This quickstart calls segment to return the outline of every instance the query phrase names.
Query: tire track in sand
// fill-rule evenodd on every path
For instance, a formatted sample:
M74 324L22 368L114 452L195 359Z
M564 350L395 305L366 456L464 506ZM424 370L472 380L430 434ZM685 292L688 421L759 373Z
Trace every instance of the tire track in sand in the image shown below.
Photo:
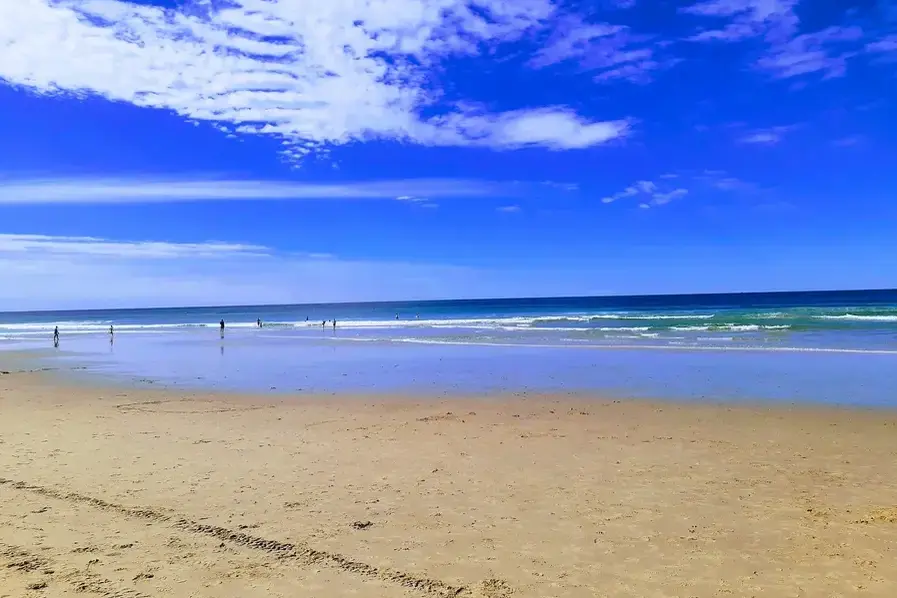
M185 532L213 537L222 541L253 549L275 554L281 559L292 559L306 566L314 565L332 567L365 578L382 580L437 598L452 598L471 594L469 587L451 585L441 581L396 570L378 567L352 559L343 555L314 549L303 542L290 543L254 536L224 527L204 524L162 510L142 507L129 507L75 492L67 492L44 486L4 478L0 478L0 484L18 490L27 491L46 497L63 501L88 505L101 510L116 512L127 516L167 525ZM143 598L135 596L126 598Z
M85 570L65 569L61 570L56 562L49 557L33 553L22 547L0 542L0 559L6 569L17 571L25 575L31 574L35 572L43 573L44 580L33 582L26 587L31 590L42 590L52 582L60 581L67 582L76 593L85 593L97 595L103 598L151 598L150 596L136 590L117 586L114 582L99 575Z

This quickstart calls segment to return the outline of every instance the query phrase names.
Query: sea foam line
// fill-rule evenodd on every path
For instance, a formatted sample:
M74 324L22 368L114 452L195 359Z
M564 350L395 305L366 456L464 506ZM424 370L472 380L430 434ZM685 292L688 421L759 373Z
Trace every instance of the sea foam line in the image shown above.
M341 342L403 343L414 344L464 346L482 346L508 348L603 350L666 350L679 351L758 352L811 353L852 354L897 355L897 350L883 349L821 348L805 347L768 347L746 346L724 346L654 345L643 344L634 345L612 344L605 345L597 344L579 344L573 345L555 344L481 342L470 342L450 340L403 338L392 339L372 338L328 337L327 340Z

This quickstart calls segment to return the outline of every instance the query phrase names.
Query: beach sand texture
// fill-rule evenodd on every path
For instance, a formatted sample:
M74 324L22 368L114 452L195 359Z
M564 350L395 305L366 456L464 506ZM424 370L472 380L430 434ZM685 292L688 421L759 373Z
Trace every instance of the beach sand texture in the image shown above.
M810 407L776 408L590 400L561 396L439 400L344 397L300 398L216 396L190 392L68 388L31 374L0 375L0 596L207 597L577 597L772 597L897 596L897 413Z

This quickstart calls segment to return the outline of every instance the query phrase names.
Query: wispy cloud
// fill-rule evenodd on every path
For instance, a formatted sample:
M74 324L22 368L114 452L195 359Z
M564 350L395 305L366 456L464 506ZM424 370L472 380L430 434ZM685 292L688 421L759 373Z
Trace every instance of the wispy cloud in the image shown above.
M787 36L795 31L798 23L794 10L798 0L707 0L680 7L680 12L714 20L714 26L705 28L689 39L693 41L738 41L763 34L772 34L779 37Z
M73 308L281 303L447 297L468 292L485 274L468 268L442 264L410 263L395 261L347 260L321 252L285 252L257 245L221 242L180 243L160 241L126 241L91 238L0 234L0 269L4 274L4 284L0 285L0 310L58 309Z
M581 71L596 73L593 77L596 82L605 82L615 80L625 80L637 83L649 83L655 71L672 67L677 61L670 58L657 56L658 49L651 37L634 34L628 27L603 23L586 23L578 16L569 16L560 22L546 44L529 62L530 67L541 68L561 63L574 62Z
M309 2L302 0L242 0L226 3L189 0L172 9L110 0L17 0L0 3L0 79L40 94L90 94L143 107L170 110L189 120L212 122L231 135L277 135L285 141L288 156L295 158L348 142L384 138L430 145L479 146L506 149L536 145L559 149L585 148L628 134L622 123L591 120L564 107L550 106L508 112L468 111L460 104L445 104L435 75L442 61L453 56L487 55L498 46L549 29L558 16L553 0L476 0L443 0L427 2L412 0Z
M649 204L657 206L666 204L676 199L686 196L690 192L686 189L682 188L678 188L666 193L654 193ZM643 207L645 204L641 204Z
M689 191L682 187L668 188L669 177L658 183L648 180L640 180L612 195L602 198L602 203L609 204L622 199L631 198L636 198L640 200L639 207L645 209L666 204L676 199L686 196Z
M497 208L497 211L504 213L519 213L521 210L520 206L516 205L508 205Z
M419 179L347 182L330 184L269 180L169 179L136 178L128 179L73 179L0 180L0 204L54 204L65 203L88 204L121 203L148 203L241 200L383 199L394 199L413 202L425 202L434 198L514 196L527 195L544 186L538 183L502 182L467 179Z
M566 296L598 291L582 284L582 276L569 276L551 267L535 276L531 264L508 268L473 267L421 260L408 261L400 258L352 259L330 254L327 247L304 248L300 251L229 241L179 243L162 240L131 240L35 235L0 235L0 269L4 280L0 287L0 311L202 305L319 303L345 301L377 301L537 295Z
M832 145L839 147L853 147L858 145L863 142L863 137L858 135L848 136L839 138L832 141Z
M803 31L797 10L798 0L708 0L681 7L680 12L700 17L707 24L688 39L697 42L738 42L746 40L760 40L766 49L753 66L777 79L788 79L812 75L824 78L836 78L846 74L849 60L866 52L872 52L879 47L888 48L888 43L878 46L878 42L866 43L883 32L866 31L856 26L835 24L818 30Z
M0 254L19 256L24 254L35 255L55 255L71 257L113 257L156 260L194 258L211 259L225 257L258 258L272 255L269 249L259 245L216 242L192 243L146 242L125 242L105 240L91 237L77 237L34 235L0 234Z
M611 195L603 197L601 201L605 204L609 204L622 199L635 196L641 194L650 194L655 190L656 186L652 181L642 180L636 182L620 191Z
M498 115L490 114L479 108L466 107L461 111L431 119L427 126L427 142L432 145L459 145L456 140L464 138L467 145L485 146L504 150L528 147L543 147L553 150L581 149L605 143L628 135L631 125L627 119L594 123L579 117L572 111L564 107L555 106L546 108L508 112Z
M775 145L782 141L785 136L797 128L797 125L789 125L785 126L779 126L763 129L758 129L750 132L742 136L739 140L739 143L759 145Z
M705 193L709 191L721 192L730 192L745 191L752 189L753 185L737 178L721 170L706 170L700 173L678 172L661 174L656 180L639 180L618 192L601 199L602 203L610 204L620 200L629 199L636 201L639 208L646 209L662 206L685 197L694 192Z
M718 170L706 170L695 177L696 181L715 190L726 191L747 191L755 188L754 184L730 175L726 171Z
M897 34L892 34L885 37L870 42L866 44L865 49L868 52L883 58L888 61L897 61Z
M859 43L863 38L863 31L857 27L830 27L821 31L799 35L780 43L774 44L766 55L757 62L758 67L769 72L776 78L785 79L808 74L819 74L824 78L842 77L846 72L848 60L859 54Z

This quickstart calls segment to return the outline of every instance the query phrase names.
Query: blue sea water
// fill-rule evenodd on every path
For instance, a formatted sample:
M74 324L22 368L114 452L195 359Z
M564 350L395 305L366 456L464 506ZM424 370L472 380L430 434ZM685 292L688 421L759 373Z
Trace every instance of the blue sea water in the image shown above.
M824 292L484 300L11 313L0 313L0 348L36 350L57 364L85 366L89 372L147 383L231 389L324 392L429 392L434 393L591 391L620 397L804 400L873 404L897 404L897 291L838 291ZM59 325L61 340L58 350L51 345L53 327ZM219 333L218 319L227 321L223 339ZM107 331L114 325L114 342Z

